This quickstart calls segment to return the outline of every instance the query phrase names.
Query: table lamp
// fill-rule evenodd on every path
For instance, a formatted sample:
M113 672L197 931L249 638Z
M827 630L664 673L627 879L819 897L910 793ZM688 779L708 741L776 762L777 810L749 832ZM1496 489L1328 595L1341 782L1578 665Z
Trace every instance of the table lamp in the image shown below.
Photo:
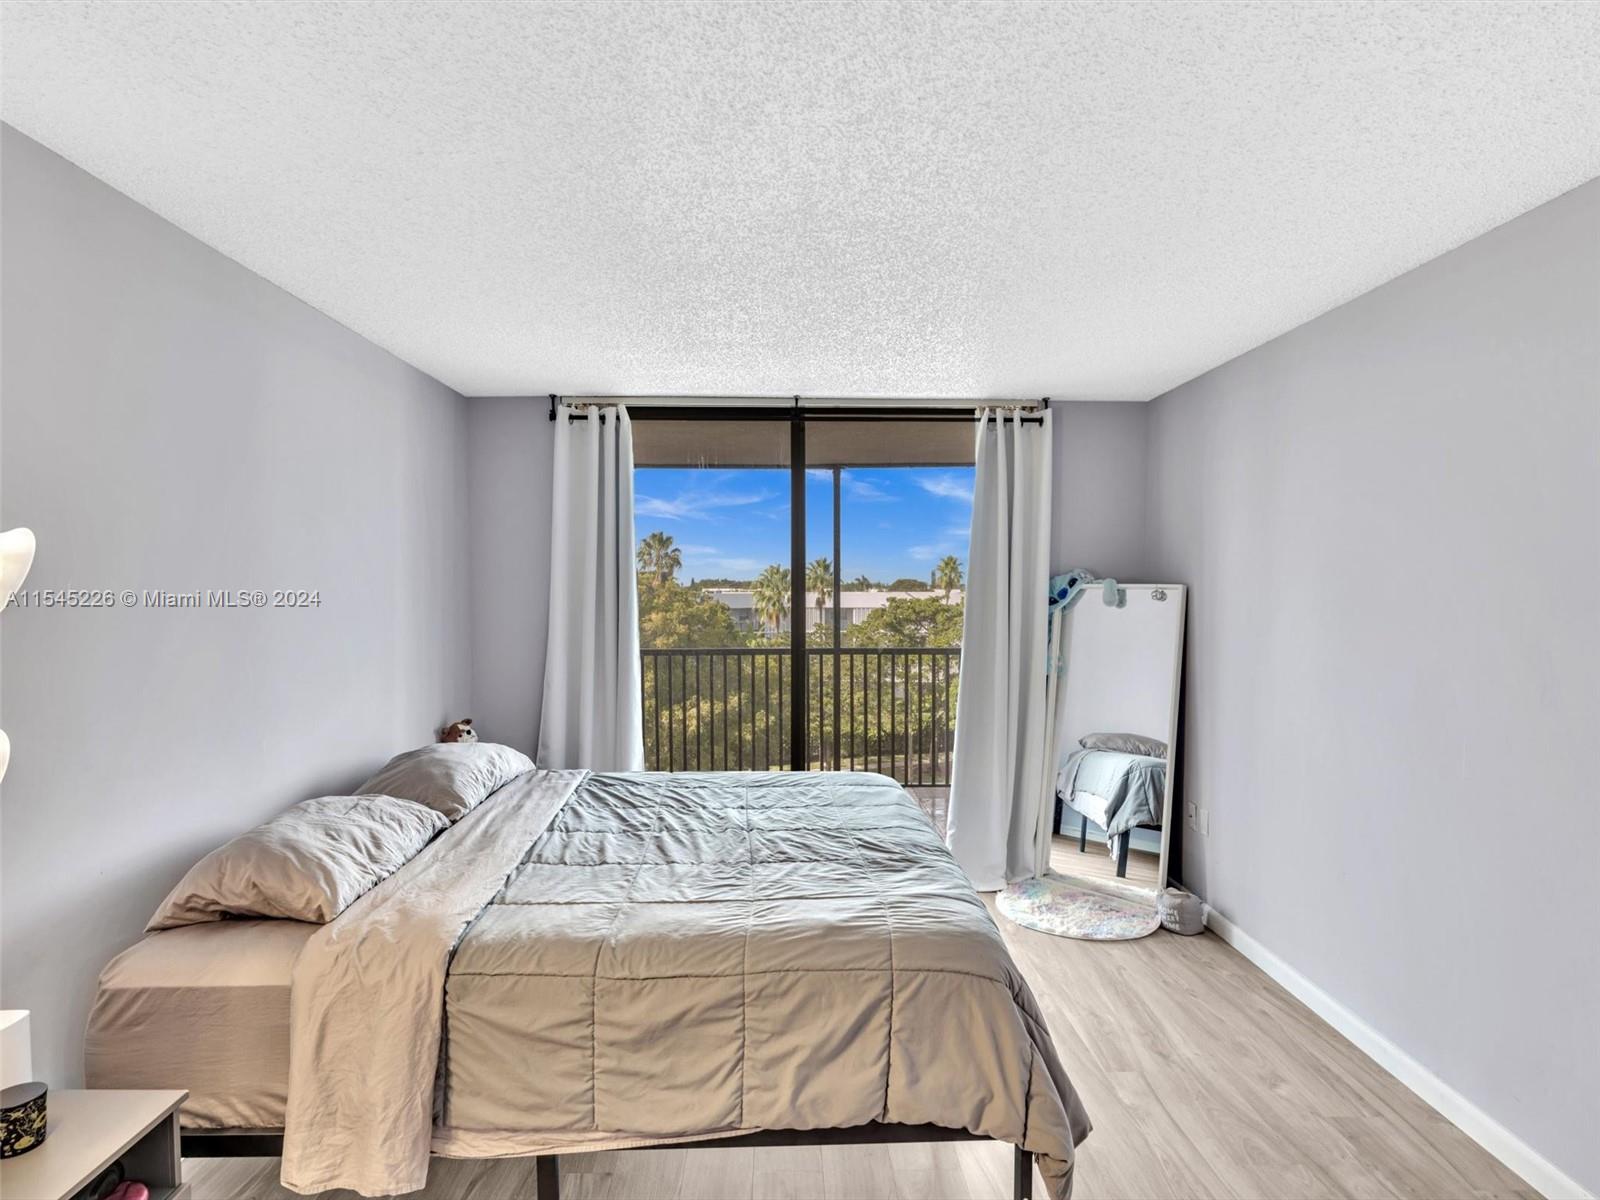
M35 554L36 540L31 530L24 526L0 533L0 611L10 604L11 598L27 576ZM4 731L0 729L0 780L3 780L9 762L10 746Z

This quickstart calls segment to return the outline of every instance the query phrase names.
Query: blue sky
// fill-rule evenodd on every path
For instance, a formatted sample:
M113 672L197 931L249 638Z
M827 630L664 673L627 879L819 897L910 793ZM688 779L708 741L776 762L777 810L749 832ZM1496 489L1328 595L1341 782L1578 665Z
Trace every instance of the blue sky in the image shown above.
M771 562L787 564L789 547L788 469L709 469L641 468L635 471L635 523L639 538L657 529L670 535L684 554L683 578L752 578ZM937 560L950 553L966 564L974 472L972 467L846 469L841 480L843 579L863 574L883 583L903 576L927 579ZM807 477L807 558L832 557L832 472L813 469Z

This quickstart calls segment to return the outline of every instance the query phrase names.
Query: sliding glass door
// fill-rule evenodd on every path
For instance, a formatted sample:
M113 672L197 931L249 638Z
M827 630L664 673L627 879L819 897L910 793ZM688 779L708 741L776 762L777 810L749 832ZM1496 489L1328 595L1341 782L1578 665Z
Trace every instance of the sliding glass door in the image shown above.
M793 700L796 671L790 644L793 513L788 420L748 419L693 410L682 413L632 409L635 453L635 527L638 543L642 703L646 769L667 771L788 770L794 763Z
M756 410L740 414L635 410L636 510L646 767L666 771L805 769L879 770L917 788L947 788L958 682L963 590L972 485L970 420L891 421Z
M834 467L808 470L810 529L824 532L831 544L829 556L814 556L815 534L808 544L808 599L815 611L808 640L809 764L812 769L876 771L918 788L948 788L959 672L971 486L970 466Z

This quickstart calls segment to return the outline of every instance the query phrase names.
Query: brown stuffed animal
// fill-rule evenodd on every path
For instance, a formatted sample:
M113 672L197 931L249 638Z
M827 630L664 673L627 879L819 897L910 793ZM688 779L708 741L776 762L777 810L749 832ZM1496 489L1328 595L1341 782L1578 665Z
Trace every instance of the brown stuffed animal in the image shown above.
M454 722L444 728L440 735L440 741L446 743L457 742L468 743L478 741L478 736L472 727L474 721L470 718L465 718Z

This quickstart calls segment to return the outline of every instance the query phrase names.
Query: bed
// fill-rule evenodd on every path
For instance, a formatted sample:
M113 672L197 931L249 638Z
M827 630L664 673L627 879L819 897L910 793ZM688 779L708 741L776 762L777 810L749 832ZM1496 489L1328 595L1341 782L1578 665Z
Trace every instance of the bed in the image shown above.
M1125 877L1129 835L1134 828L1161 828L1166 781L1167 764L1164 758L1109 750L1078 748L1068 755L1056 778L1057 802L1080 815L1079 848L1084 848L1087 821L1092 821L1106 831L1108 850L1117 860L1117 877ZM1064 832L1065 812L1057 806L1056 832Z
M541 1156L541 1198L555 1187L555 1154L667 1144L925 1140L975 1135L1018 1146L1017 1194L1028 1195L1031 1155L1057 1200L1070 1195L1074 1149L1090 1124L1054 1049L1037 1005L984 906L912 799L891 778L858 773L601 774L535 770L506 783L383 883L310 935L281 933L278 949L298 938L289 990L289 1061L278 1076L227 1073L248 1095L231 1095L215 1072L185 1114L185 1153L273 1153L281 1136L284 1184L303 1193L344 1186L372 1196L424 1187L429 1157ZM93 1087L188 1083L155 1067L179 1025L154 1019L149 988L133 1003L128 984L142 970L173 959L173 930L152 935L106 969L88 1036ZM250 927L297 923L226 921L211 927L206 955L265 961ZM207 1056L196 1044L240 1039L220 1004L216 1022L189 1023L183 1071ZM268 1096L284 1096L281 1121L234 1126L233 1119L273 1116ZM237 970L240 987L260 987L259 971Z

